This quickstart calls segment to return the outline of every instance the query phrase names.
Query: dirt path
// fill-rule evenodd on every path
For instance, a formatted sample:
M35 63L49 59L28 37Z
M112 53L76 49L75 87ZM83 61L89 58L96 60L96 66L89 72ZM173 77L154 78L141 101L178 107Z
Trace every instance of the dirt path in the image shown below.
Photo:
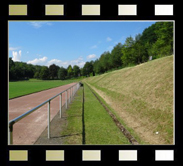
M15 124L14 123L13 130L13 144L16 145L30 145L34 144L37 139L47 126L47 104L46 104L31 114L21 120ZM11 120L24 113L40 104L50 98L62 91L63 91L68 88L75 84L76 83L72 83L67 85L66 85L55 88L50 89L35 93L17 98L9 100L9 120ZM59 96L57 97L51 101L50 106L50 120L52 120L58 112L59 110ZM66 92L65 91L62 95L62 106L65 104L66 100L65 101L65 96Z

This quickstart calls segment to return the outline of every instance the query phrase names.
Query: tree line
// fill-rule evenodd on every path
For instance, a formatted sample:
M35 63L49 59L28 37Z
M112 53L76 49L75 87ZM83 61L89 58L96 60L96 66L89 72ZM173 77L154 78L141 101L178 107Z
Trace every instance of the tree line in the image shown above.
M95 73L100 74L110 70L116 69L128 66L135 65L146 62L150 59L154 59L173 54L173 22L158 22L154 24L153 24L142 32L142 34L137 34L134 38L130 36L126 38L125 42L123 45L119 43L113 48L111 52L107 51L103 53L100 57L100 58L93 62L93 69Z
M14 62L10 56L9 61L9 80L26 80L30 78L33 78L45 80L53 80L58 79L62 80L69 79L71 78L80 76L80 70L79 66L75 65L74 64L73 69L71 65L69 65L67 69L63 67L60 67L54 64L50 65L49 67L45 66L36 65L28 64L24 62Z
M120 43L114 46L111 52L107 51L101 54L99 58L94 61L86 62L84 66L81 68L75 64L73 67L70 65L66 68L57 66L58 65L53 64L48 67L44 66L28 64L23 62L15 62L9 57L9 80L16 80L34 78L46 80L47 79L61 79L59 80L69 79L74 77L95 75L96 74L101 74L111 70L122 68L128 66L135 65L146 62L150 59L148 58L154 59L173 54L173 22L158 22L145 29L141 34L137 34L134 38L131 36L127 37L124 44Z

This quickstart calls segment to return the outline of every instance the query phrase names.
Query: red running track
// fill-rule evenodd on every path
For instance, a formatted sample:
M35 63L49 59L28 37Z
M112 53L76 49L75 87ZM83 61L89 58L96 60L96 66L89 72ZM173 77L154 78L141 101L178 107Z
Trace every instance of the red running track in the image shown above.
M48 113L47 109L48 105L46 103L45 105L41 107L34 112L25 117L13 125L13 145L30 145L34 144L34 143L45 129L47 127L48 121ZM70 84L50 89L24 96L9 100L9 121L41 104L42 103L52 97L74 85L76 83L72 83ZM52 120L59 110L59 100L59 96L55 98L50 102L50 120ZM62 95L62 107L65 103L66 101L65 99L66 93L65 91ZM68 99L70 93L68 91Z

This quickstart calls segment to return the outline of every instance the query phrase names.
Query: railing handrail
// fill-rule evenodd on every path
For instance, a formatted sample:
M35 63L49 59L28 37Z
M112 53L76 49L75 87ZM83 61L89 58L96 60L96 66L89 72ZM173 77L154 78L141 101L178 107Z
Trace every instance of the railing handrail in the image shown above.
M52 97L45 101L39 105L30 110L19 116L9 121L9 126L10 126L19 121L23 118L27 116L38 109L39 108L44 105L58 96L66 91L74 86L80 82L77 82L77 83L63 91Z

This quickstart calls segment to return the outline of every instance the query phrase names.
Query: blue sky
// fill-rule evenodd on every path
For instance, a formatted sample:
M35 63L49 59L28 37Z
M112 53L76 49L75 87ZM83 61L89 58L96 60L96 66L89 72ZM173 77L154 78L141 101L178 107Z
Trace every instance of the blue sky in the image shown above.
M106 51L111 51L116 44L120 42L120 43L124 44L126 38L130 36L135 37L135 34L142 33L144 29L156 22L138 21L140 22L122 21L59 21L9 21L9 56L15 61L20 61L33 64L44 65L48 66L54 63L59 66L68 67L69 64L73 65L77 65L83 67L86 61L96 60L100 55Z

